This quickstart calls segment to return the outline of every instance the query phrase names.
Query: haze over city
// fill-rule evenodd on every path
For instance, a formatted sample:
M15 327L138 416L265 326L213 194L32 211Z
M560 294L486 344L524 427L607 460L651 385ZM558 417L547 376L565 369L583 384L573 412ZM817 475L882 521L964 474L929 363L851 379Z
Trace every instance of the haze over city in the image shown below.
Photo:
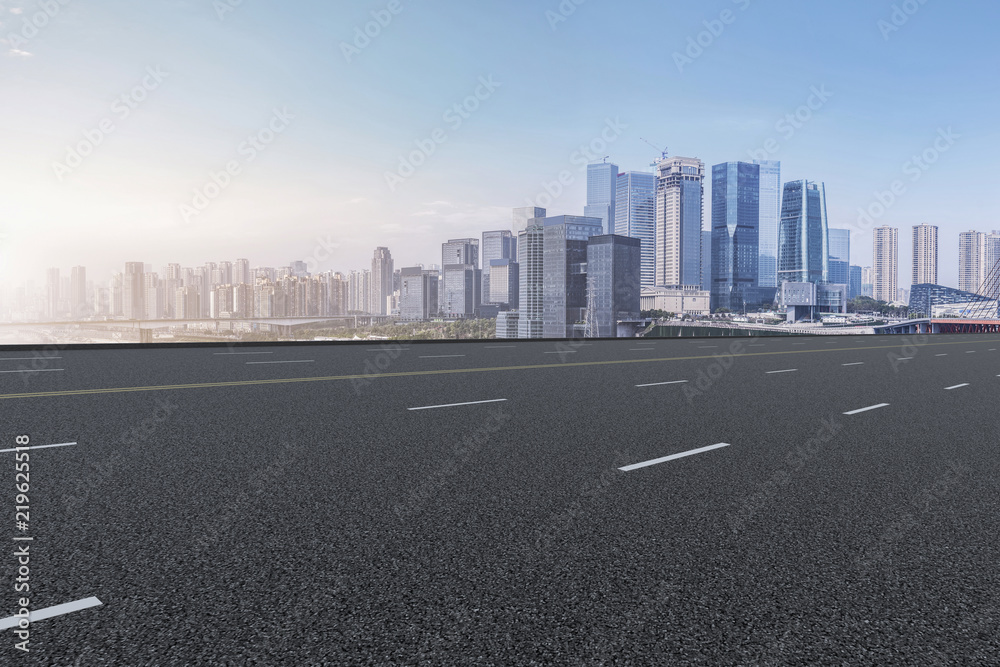
M49 266L87 265L89 278L104 281L129 261L191 265L247 257L253 265L275 266L310 257L321 242L338 244L322 270L344 271L368 266L374 246L390 247L397 267L438 262L442 241L510 227L510 208L536 203L566 171L572 177L547 207L548 215L583 214L587 159L609 157L624 170L646 170L659 153L648 142L711 164L759 157L782 161L782 180L809 179L826 183L830 227L852 229L852 264L871 265L871 228L858 224L859 210L868 210L899 180L906 187L874 222L901 228L900 287L909 285L908 228L925 222L940 227L940 284L956 285L959 232L998 228L992 208L992 159L1000 146L994 120L997 96L987 86L998 64L988 32L1000 12L994 4L975 2L976 22L940 3L912 3L915 12L895 13L893 3L852 1L815 7L783 2L780 9L748 0L692 5L513 2L478 8L452 1L436 8L377 2L335 7L317 1L287 5L225 2L54 3L45 22L36 19L46 3L3 2L4 67L0 76L10 95L0 114L6 158L0 166L6 194L0 202L0 278L5 284L42 279ZM196 197L235 160L237 171L201 211ZM944 132L955 139L926 169L913 170L913 158L933 148ZM400 165L420 149L427 155L409 177ZM705 222L711 220L710 197L705 198Z

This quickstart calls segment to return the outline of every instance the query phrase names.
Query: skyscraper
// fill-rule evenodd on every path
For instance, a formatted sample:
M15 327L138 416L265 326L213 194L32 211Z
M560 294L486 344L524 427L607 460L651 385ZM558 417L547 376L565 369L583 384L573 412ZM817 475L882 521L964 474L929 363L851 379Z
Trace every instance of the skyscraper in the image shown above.
M483 232L481 250L482 258L482 284L481 291L483 304L493 304L490 285L491 273L490 267L493 260L516 260L516 237L509 231L504 230L500 231L491 231Z
M712 238L713 232L702 230L702 237L701 286L702 291L711 292L712 276L713 265L712 260Z
M600 219L576 216L558 216L544 219L543 248L542 332L544 338L566 338L583 337L587 303L587 249L589 237L600 235L602 228Z
M854 265L849 266L849 289L848 298L852 300L862 295L863 273L862 267Z
M958 290L978 294L985 278L986 235L976 231L960 232L959 239L959 281Z
M703 206L704 162L695 158L676 157L662 159L657 166L657 180L655 250L655 284L661 286L699 286L701 282L701 241Z
M543 333L544 240L544 217L530 219L523 230L518 233L519 299L517 324L518 328L518 339L541 338Z
M898 229L885 226L874 228L874 241L873 264L874 275L873 298L878 301L891 302L897 300L898 262Z
M400 317L405 320L427 320L438 313L438 279L436 271L428 271L419 266L403 268L400 272L401 285L400 290Z
M617 321L638 319L640 314L641 240L617 235L599 235L588 238L587 248L587 307L588 337L617 338Z
M82 266L77 266L71 268L70 293L70 297L71 319L77 320L87 316L87 306L86 269Z
M850 280L850 230L846 229L830 228L828 232L829 238L829 270L828 283L848 285Z
M641 283L643 287L653 287L655 282L656 202L656 176L649 172L630 171L618 175L615 203L615 219L614 234L641 239Z
M938 227L927 224L922 224L913 228L912 285L923 284L937 284L938 276Z
M990 234L985 235L984 266L983 270L984 278L983 288L980 293L995 299L1000 295L1000 251L1000 231L995 230Z
M123 291L123 314L126 319L142 319L146 317L144 293L145 289L144 266L143 262L126 262L122 283Z
M233 280L234 284L253 284L250 272L249 260L241 258L236 260L234 268L234 273Z
M760 189L759 200L760 204L758 282L760 287L777 287L778 245L778 233L781 217L781 201L782 193L780 161L754 160L753 163L760 166Z
M778 282L821 283L829 281L829 244L825 184L804 180L785 183L783 192L781 220L779 230Z
M522 207L513 209L513 214L512 231L515 236L526 229L530 220L544 218L546 217L546 209L538 207Z
M519 285L519 264L509 259L495 259L490 261L489 272L490 303L508 310L514 310L518 309ZM487 285L485 269L484 271L484 285Z
M53 321L61 314L59 310L59 304L61 297L61 282L58 268L51 268L46 271L45 317Z
M861 296L865 296L870 298L873 297L874 291L874 269L871 267L862 267L861 290Z
M476 316L481 304L481 277L479 267L479 239L466 238L462 239L452 239L442 245L442 258L443 292L440 296L441 309L446 316L467 318Z
M388 314L387 298L393 293L393 261L389 249L385 247L377 247L374 252L371 271L372 281L372 314L379 315L384 315Z
M593 217L602 219L602 229L604 234L615 234L616 203L618 166L611 163L602 162L587 165L587 199L584 213L584 217Z
M741 162L716 164L712 169L712 264L711 309L725 308L732 311L741 311L747 307L760 305L758 289L759 271L759 225L760 165Z

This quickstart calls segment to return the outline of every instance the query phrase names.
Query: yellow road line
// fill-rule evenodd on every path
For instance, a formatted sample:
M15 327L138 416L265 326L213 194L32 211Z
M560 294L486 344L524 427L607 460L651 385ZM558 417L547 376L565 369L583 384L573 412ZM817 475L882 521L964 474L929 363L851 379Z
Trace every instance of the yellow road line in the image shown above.
M308 382L322 382L367 379L371 380L383 378L470 373L614 365L619 364L647 364L680 361L690 361L714 359L723 353L711 355L672 357L652 359L633 359L509 366L482 368L445 369L388 373L257 380L135 387L105 388L11 394L0 394L0 399L39 398L121 393L246 386ZM893 345L811 350L794 350L770 352L740 353L731 356L736 358L801 354L845 353L865 350L898 349L905 346L898 343ZM927 343L919 347L936 347L951 345L995 344L997 341L959 341L955 342ZM752 338L748 338L729 341L744 343Z

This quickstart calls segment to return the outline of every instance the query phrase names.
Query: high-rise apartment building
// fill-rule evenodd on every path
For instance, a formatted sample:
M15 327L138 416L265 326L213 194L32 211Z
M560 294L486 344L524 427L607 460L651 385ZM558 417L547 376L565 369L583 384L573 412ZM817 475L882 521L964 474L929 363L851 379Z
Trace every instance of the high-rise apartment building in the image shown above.
M629 171L618 175L615 202L615 217L614 234L640 239L641 243L641 284L645 287L653 287L655 282L656 204L657 178L652 172Z
M985 278L986 235L976 231L960 232L959 239L959 271L958 290L978 294Z
M52 321L61 315L59 306L61 299L61 287L60 272L58 268L51 268L46 271L46 279L44 316Z
M144 293L145 319L154 320L164 319L166 315L165 292L157 273L144 273L143 277L144 285Z
M874 269L871 267L862 267L862 273L861 296L872 298L874 293Z
M926 223L913 227L912 285L923 284L937 284L938 276L938 227Z
M805 180L787 182L783 188L781 221L779 229L778 284L789 282L798 283L824 283L829 281L829 243L827 210L824 184Z
M393 294L393 276L394 272L393 261L389 249L385 247L377 247L374 252L371 271L372 281L371 287L372 293L372 314L379 315L389 315L388 304L388 298Z
M69 304L71 311L71 320L78 320L88 316L87 306L88 302L87 295L87 290L86 269L82 266L77 266L71 268Z
M983 272L984 276L984 282L980 294L996 299L1000 296L1000 231L995 230L990 234L985 234L985 241L984 256L985 258Z
M587 290L586 337L617 338L617 322L621 320L637 320L640 315L641 240L617 235L599 235L590 237L587 244L586 264Z
M518 328L518 338L541 338L543 333L544 241L544 216L530 220L522 231L518 233L519 295L518 317L510 319L516 319Z
M233 280L234 284L245 284L252 285L253 281L251 277L250 266L249 260L244 258L236 260L234 267L234 273Z
M758 285L763 288L778 287L777 273L778 259L778 233L781 217L781 204L782 190L780 161L762 160L756 160L752 162L760 167L759 178L760 185L759 202L759 224L758 241L759 249L758 272Z
M603 234L614 234L615 230L618 166L611 163L602 162L587 165L587 187L586 204L584 212L585 217L601 218Z
M760 304L758 287L759 273L759 204L760 186L759 179L760 165L741 162L730 162L716 165L712 167L712 255L711 309L715 311L720 308L738 312Z
M145 293L144 264L140 262L126 262L122 281L123 303L123 314L126 319L137 320L146 318L145 301Z
M898 280L898 229L886 226L874 228L873 265L873 298L878 301L891 302L897 300Z
M657 179L655 249L655 284L661 286L699 286L701 282L701 241L704 185L704 162L695 158L676 157L662 159L657 165Z

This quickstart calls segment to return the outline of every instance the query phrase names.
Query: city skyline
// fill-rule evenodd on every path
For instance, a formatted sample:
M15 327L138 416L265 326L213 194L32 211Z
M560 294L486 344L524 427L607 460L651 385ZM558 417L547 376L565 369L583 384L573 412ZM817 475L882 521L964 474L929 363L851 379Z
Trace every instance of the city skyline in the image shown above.
M243 241L237 252L256 265L275 264L279 257L307 257L329 244L327 266L344 271L364 267L374 246L390 247L399 266L426 262L439 241L507 227L510 209L550 197L549 215L581 215L586 195L586 163L607 156L624 171L643 170L658 155L643 138L708 164L755 159L782 160L785 180L820 178L829 188L831 227L853 229L856 256L870 255L872 227L934 224L941 228L941 257L956 257L958 231L993 228L987 173L1000 139L976 81L988 80L987 27L1000 12L993 4L976 3L983 20L971 25L936 4L923 5L905 24L885 30L893 5L852 1L832 7L764 6L743 1L726 5L734 17L717 36L720 8L637 3L643 21L610 5L580 4L570 14L524 1L473 9L456 2L418 11L404 3L394 15L379 1L338 8L307 1L293 10L249 3L193 6L157 1L123 9L105 2L62 5L30 39L15 39L39 9L33 2L4 2L5 83L13 93L0 114L8 157L0 169L9 189L0 208L0 279L7 285L29 274L40 282L47 267L86 264L92 277L108 277L126 257L193 265L230 254L234 238ZM354 44L374 13L388 21L362 48ZM579 62L567 62L559 54L577 43L589 43ZM528 47L514 59L504 34L520 34ZM958 270L949 259L941 264L941 283L955 284ZM581 84L583 73L602 82L607 94L597 96ZM805 22L829 27L820 38L792 28ZM411 175L405 164L422 145L428 148ZM961 48L928 51L929 42L961 44ZM899 275L909 279L909 253L903 253ZM667 54L665 67L648 56L662 50ZM855 46L846 58L841 46L846 37ZM859 211L870 212L873 225L859 219ZM387 173L402 179L390 190ZM455 59L456 49L473 57Z

